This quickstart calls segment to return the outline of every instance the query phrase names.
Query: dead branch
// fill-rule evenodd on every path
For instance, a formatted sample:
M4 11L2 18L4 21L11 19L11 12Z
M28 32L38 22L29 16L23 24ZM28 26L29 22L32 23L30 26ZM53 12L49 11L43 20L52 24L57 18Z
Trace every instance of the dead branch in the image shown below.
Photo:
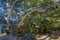
M17 0L12 4L11 9L7 9L8 14L7 19L7 24L10 25L11 25L10 22L10 17L12 13L14 6L19 2L21 1Z

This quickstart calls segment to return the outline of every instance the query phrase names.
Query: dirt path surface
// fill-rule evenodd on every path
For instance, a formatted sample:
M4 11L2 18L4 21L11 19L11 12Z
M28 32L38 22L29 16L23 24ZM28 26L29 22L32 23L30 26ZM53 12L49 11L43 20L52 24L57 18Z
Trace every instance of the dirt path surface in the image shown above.
M49 36L48 34L44 35L36 35L36 39L39 40L60 40L60 31L58 32L56 32L52 34ZM0 36L0 40L17 40L17 38L11 35L7 35L3 36ZM21 37L18 39L21 40Z
M51 35L53 37L49 37L48 35L38 35L36 36L37 40L60 40L60 36L58 37ZM8 36L4 36L0 37L0 40L18 40L16 38L10 35Z

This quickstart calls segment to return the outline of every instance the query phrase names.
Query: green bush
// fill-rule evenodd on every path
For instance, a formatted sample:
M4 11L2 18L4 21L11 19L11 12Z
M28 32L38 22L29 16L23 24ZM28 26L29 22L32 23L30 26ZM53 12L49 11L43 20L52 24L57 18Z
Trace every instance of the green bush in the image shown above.
M52 20L47 20L45 17L41 22L41 27L39 29L39 33L44 33L42 34L47 33L51 33L53 28L53 24Z

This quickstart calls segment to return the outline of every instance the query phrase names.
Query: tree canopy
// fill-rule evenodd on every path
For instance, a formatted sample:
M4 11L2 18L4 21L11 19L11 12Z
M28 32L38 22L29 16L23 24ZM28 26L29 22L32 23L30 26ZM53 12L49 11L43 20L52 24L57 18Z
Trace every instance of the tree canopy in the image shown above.
M22 32L20 31L34 32L32 33L39 32L41 32L45 30L45 29L49 31L48 32L53 28L56 27L60 27L60 0L0 0L0 24L5 26L9 32L13 34L18 33ZM48 29L49 28L51 29ZM5 28L5 30L6 30L6 29ZM28 30L29 31L27 31L27 30ZM41 31L39 31L39 30L40 30Z

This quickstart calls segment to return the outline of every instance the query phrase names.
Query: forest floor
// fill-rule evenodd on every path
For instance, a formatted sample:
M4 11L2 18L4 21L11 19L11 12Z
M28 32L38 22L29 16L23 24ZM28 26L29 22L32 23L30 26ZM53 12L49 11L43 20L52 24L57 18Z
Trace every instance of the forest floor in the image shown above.
M49 36L48 34L43 35L39 35L39 34L36 36L37 40L60 40L60 31L56 31L58 32L53 33Z
M60 40L60 31L58 31L54 33L49 36L48 34L41 35L37 34L36 37L37 40ZM16 38L14 36L10 35L6 35L4 36L0 36L0 40L16 40ZM19 38L20 40L22 39L20 38Z
M60 36L56 36L54 35L50 36L46 35L39 35L41 36L37 37L37 40L60 40Z

